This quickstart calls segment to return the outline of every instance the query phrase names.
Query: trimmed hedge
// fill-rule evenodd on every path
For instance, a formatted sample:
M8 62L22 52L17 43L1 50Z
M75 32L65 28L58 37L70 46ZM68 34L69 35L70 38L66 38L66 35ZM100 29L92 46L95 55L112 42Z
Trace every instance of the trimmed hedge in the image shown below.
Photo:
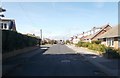
M2 30L2 51L3 53L15 50L20 49L27 47L33 46L37 45L38 41L38 39L34 37L29 36L18 33L14 31L4 30Z

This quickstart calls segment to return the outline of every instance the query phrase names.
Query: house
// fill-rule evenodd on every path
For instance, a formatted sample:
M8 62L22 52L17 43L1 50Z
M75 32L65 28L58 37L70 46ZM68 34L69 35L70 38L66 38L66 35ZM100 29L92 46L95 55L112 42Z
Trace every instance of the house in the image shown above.
M15 21L16 20L12 19L1 18L0 21L0 29L5 30L9 30L16 31L16 26Z
M107 32L108 30L111 29L111 26L110 25L106 25L101 27L95 27L91 30L89 32L94 32L87 35L84 35L81 39L85 42L90 42L95 40L100 40L98 39L99 36L105 33L105 32ZM98 30L96 31L96 30ZM88 33L88 32L87 33Z
M77 44L80 40L80 38L79 40L77 36L74 36L73 39L73 44Z
M117 30L120 30L120 27L116 26L113 27L109 30L97 38L103 42L100 44L103 44L109 47L112 47L116 49L120 48L120 32Z

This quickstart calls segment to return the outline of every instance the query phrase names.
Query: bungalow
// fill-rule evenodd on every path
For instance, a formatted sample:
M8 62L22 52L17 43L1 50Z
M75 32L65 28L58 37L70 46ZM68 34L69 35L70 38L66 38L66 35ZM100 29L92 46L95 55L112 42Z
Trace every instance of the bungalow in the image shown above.
M106 32L110 29L111 29L111 26L110 25L106 25L101 27L96 28L92 28L94 29L90 30L95 32L92 34L90 34L84 37L83 41L88 42L94 41L95 40L99 40L98 37ZM96 33L95 30L97 29L99 29Z
M1 18L0 21L0 29L5 30L9 30L16 31L16 27L15 20L13 19L7 19L3 18L5 19Z
M103 42L100 44L103 44L107 46L112 47L116 49L120 48L120 32L117 30L120 30L120 28L117 27L119 26L115 26L113 27L109 30L97 38Z

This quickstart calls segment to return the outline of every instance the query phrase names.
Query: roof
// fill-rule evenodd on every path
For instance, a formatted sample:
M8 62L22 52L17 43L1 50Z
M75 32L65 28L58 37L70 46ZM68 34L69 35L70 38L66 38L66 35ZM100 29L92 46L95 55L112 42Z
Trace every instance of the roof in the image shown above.
M85 37L89 37L87 36L83 36L79 39L83 40L87 38Z
M101 39L99 38L105 38L116 37L120 37L120 32L117 31L120 29L120 27L116 26L113 27L109 30L97 38ZM119 28L119 29L118 30L118 28Z
M16 21L14 19L6 18L1 18L2 21Z
M94 34L90 35L87 36L86 39L91 39L98 35L102 30L111 25L105 25L101 27L102 29L98 31Z

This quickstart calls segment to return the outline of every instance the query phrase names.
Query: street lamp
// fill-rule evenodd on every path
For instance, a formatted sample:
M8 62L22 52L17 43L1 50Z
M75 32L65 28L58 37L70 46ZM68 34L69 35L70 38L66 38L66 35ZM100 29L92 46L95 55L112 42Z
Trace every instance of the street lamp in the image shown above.
M40 29L40 33L41 43L42 46L42 29Z

